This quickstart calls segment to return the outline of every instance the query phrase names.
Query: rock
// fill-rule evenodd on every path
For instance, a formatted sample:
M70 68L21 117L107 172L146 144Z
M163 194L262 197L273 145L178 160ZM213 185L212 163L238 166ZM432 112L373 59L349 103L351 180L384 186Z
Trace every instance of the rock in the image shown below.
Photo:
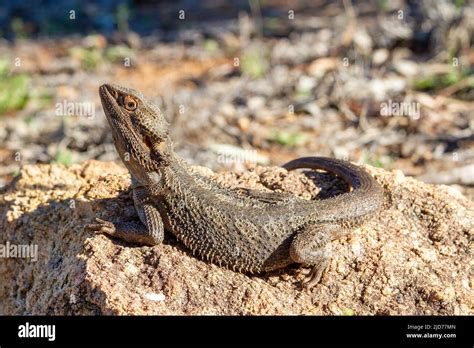
M366 30L362 29L358 29L354 34L353 39L353 41L357 50L363 54L368 55L372 50L372 45L373 45L371 37L369 35Z
M419 70L418 64L409 60L405 60L401 59L402 60L395 60L393 64L396 71L402 75L403 76L407 77L411 77L415 76L420 73L419 72L420 68Z
M379 66L385 63L388 58L390 53L389 52L387 49L383 48L382 48L374 51L372 59L373 64L377 66Z
M470 185L474 185L474 164L468 164L460 167L450 168L449 170L433 172L429 172L418 177L419 180L429 183L438 184L459 184L468 186Z
M249 99L247 103L248 107L250 110L255 112L261 109L265 106L265 98L261 96L256 96L249 98Z
M309 65L308 69L308 73L312 76L319 78L323 76L326 72L336 70L338 65L338 58L332 57L323 57L325 58L320 58L315 60Z
M366 167L384 187L387 207L365 226L356 230L350 235L332 243L332 260L320 283L309 291L302 291L298 285L307 269L296 265L270 274L252 276L238 273L197 259L171 236L167 236L164 244L152 247L132 246L106 236L84 231L84 227L96 216L108 219L135 218L135 212L127 190L130 183L129 175L122 167L112 163L89 161L82 165L27 165L22 168L19 176L0 196L0 247L8 244L38 246L37 261L26 258L0 258L0 315L21 314L83 315L100 314L351 314L360 315L387 314L460 315L473 314L473 279L470 270L469 240L473 234L474 203L459 194L453 195L447 187L430 185L380 169ZM289 190L303 197L315 195L315 183L305 175L276 168L255 167L252 172L215 174L215 178L226 184L262 188L264 183L280 191ZM311 178L325 177L328 184L333 180L332 175L312 173ZM210 171L197 167L197 171L205 175L214 175Z
M316 88L317 83L316 79L312 78L313 77L305 76L304 75L300 77L299 82L298 80L297 90L304 91L311 91L315 86Z
M398 94L406 88L407 82L403 79L395 77L389 77L384 79L372 79L368 84L369 90L374 99L378 101L382 101L387 99L390 95L394 94ZM366 91L366 89L363 90Z

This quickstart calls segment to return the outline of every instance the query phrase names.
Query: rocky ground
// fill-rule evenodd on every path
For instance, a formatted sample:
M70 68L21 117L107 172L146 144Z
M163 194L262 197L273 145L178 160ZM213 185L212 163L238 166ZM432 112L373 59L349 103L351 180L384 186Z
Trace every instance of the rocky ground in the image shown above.
M474 41L474 8L469 1L426 0L414 1L252 1L252 9L238 8L234 14L227 6L187 10L185 21L176 17L182 1L135 9L135 19L122 13L121 28L85 33L80 27L76 34L32 35L32 24L16 20L4 28L10 39L0 39L0 245L7 242L39 245L38 262L0 257L0 314L126 314L197 314L201 313L242 314L310 313L328 314L473 314L472 249L474 180ZM119 162L96 90L101 83L114 83L136 88L158 104L171 122L171 137L179 154L192 164L205 166L217 172L215 179L232 186L236 184L291 192L307 199L322 198L342 192L331 176L322 174L306 176L260 165L278 165L299 156L322 155L346 159L366 166L385 188L387 209L354 234L333 244L333 261L321 283L310 292L301 291L298 284L305 272L296 267L266 275L246 276L197 260L169 235L162 246L138 248L85 232L83 228L96 215L107 217L135 215L127 193L129 178ZM152 25L159 22L161 28L146 32L134 31L134 24ZM8 13L18 13L12 0L6 11L0 11L0 24L8 20ZM93 19L94 8L86 8L81 20ZM100 23L112 29L114 18L110 16ZM89 25L65 19L64 25Z
M97 89L104 81L137 88L160 105L172 123L172 137L180 154L189 161L215 169L242 169L243 160L277 165L298 156L317 154L349 159L388 169L400 169L407 175L420 176L424 181L459 185L470 196L474 175L468 166L474 162L474 116L472 66L474 59L472 47L474 8L467 3L461 9L451 2L424 0L415 5L404 1L376 5L361 1L352 7L343 2L302 7L297 0L290 9L270 1L268 5L275 7L269 15L243 11L237 17L208 22L191 17L184 21L175 20L172 29L145 36L133 32L18 40L14 42L0 41L0 123L0 186L6 185L18 172L21 165L29 163L81 163L88 159L116 160L117 156L111 144L111 136L100 106ZM398 111L388 106L403 103L414 108ZM447 172L442 178L435 178L439 171ZM459 175L450 174L452 169L459 170ZM62 105L74 105L71 111Z
M401 314L446 315L474 314L471 243L473 231L474 204L455 189L441 185L429 185L404 176L400 171L391 172L366 166L385 190L385 209L365 226L331 245L332 261L320 284L308 291L301 289L300 284L307 270L296 266L268 274L251 276L237 273L197 259L171 236L167 236L163 245L152 247L135 247L105 236L86 232L83 227L97 216L107 219L136 216L128 194L129 176L123 168L110 162L91 161L67 168L61 165L28 165L23 167L18 177L0 198L1 230L0 243L37 244L39 252L37 261L11 258L0 260L0 314L322 314L326 315ZM278 167L257 167L248 172L215 174L199 166L195 170L232 187L272 188L276 190L292 192L306 199L333 194L334 178L328 175L307 176L300 173L289 173Z

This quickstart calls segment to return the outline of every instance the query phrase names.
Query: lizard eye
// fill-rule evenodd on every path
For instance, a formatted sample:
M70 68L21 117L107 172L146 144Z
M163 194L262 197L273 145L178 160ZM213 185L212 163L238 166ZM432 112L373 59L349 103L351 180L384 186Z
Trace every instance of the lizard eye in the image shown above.
M137 107L137 102L133 99L131 97L127 96L124 101L124 105L126 109L130 111L134 111Z

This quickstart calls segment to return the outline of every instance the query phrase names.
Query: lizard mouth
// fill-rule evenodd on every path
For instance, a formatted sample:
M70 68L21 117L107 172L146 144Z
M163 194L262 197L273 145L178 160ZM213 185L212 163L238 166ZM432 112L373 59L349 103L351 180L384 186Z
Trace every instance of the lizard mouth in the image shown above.
M134 129L130 123L131 122L130 117L124 113L119 104L117 100L119 93L115 87L108 84L104 84L99 87L99 93L104 112L107 119L113 131L118 131L124 129Z
M103 94L108 93L108 88L107 90L108 85L106 84L104 84L99 87L99 92L100 96L105 95Z
M115 96L117 93L111 86L107 84L104 84L99 87L99 95L101 99L102 102L106 101L110 103L111 102L115 102L114 94Z
M117 117L120 112L117 102L114 96L117 92L113 90L111 86L104 84L99 87L99 94L103 108L108 120L119 118Z

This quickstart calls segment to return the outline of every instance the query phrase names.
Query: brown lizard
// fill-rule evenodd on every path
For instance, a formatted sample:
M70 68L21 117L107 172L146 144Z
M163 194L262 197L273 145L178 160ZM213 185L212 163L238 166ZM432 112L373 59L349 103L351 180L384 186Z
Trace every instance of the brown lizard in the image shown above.
M305 285L310 287L318 282L329 261L326 244L359 226L376 212L382 205L383 195L381 187L367 172L349 162L331 158L309 157L294 160L282 166L288 170L301 168L320 169L336 174L351 186L351 191L325 200L305 200L290 194L249 190L245 193L223 187L209 179L192 173L187 165L174 151L168 133L169 124L159 109L137 91L127 88L106 84L100 87L99 92L104 111L111 128L115 147L131 175L133 198L140 222L114 223L99 219L93 224L87 225L89 229L139 244L156 245L163 241L165 229L173 233L177 239L202 258L237 271L253 273L270 271L295 263L313 266L311 274Z

